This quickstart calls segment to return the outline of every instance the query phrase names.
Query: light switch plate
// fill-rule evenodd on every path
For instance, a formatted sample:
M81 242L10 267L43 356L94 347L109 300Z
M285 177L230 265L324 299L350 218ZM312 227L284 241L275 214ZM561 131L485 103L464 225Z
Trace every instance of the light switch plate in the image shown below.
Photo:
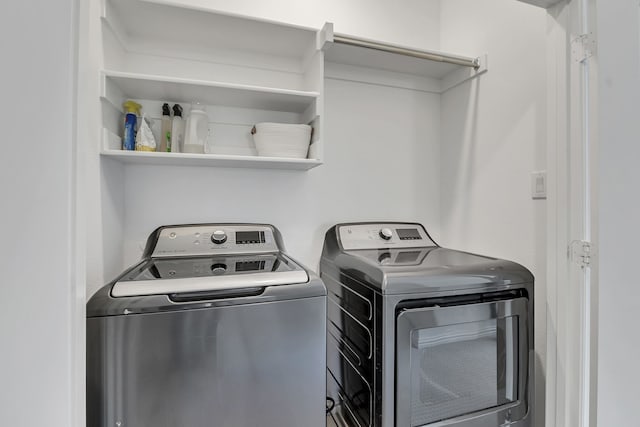
M532 199L546 199L547 195L547 175L546 171L537 171L531 173L531 195Z

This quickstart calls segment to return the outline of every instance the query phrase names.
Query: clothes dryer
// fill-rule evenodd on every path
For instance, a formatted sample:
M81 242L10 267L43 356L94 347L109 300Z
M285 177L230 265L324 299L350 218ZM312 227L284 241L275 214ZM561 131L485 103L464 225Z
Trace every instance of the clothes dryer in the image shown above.
M533 386L533 275L525 268L513 262L438 247L421 224L385 222L338 224L326 233L319 273L328 290L327 377L328 393L336 402L335 416L349 426L400 427L436 426L465 427L531 426Z

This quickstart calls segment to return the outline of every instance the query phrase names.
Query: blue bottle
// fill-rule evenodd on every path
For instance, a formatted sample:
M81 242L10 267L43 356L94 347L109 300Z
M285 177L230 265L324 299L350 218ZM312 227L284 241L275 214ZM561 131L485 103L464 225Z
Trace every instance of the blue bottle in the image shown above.
M131 151L135 150L135 141L137 122L137 117L140 113L141 105L133 101L129 100L123 104L125 111L124 134L123 141L123 145L122 149Z

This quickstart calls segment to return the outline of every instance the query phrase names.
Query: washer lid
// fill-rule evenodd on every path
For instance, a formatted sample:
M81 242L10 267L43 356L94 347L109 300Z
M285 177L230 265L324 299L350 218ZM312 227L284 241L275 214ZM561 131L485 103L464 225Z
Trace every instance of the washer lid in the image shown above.
M282 254L258 254L254 255L221 256L209 257L154 258L131 270L117 281L111 289L111 296L116 298L137 296L187 293L263 287L307 283L310 278L305 270Z

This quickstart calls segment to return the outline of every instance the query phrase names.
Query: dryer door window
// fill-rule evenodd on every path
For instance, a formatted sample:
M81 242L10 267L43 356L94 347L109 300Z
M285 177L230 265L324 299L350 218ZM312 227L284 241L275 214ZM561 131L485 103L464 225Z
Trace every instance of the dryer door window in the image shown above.
M434 307L406 310L399 314L397 324L397 349L396 416L397 424L415 427L428 425L442 421L457 419L464 425L465 418L487 415L502 422L520 420L526 413L525 385L527 381L527 361L526 298L450 307Z

